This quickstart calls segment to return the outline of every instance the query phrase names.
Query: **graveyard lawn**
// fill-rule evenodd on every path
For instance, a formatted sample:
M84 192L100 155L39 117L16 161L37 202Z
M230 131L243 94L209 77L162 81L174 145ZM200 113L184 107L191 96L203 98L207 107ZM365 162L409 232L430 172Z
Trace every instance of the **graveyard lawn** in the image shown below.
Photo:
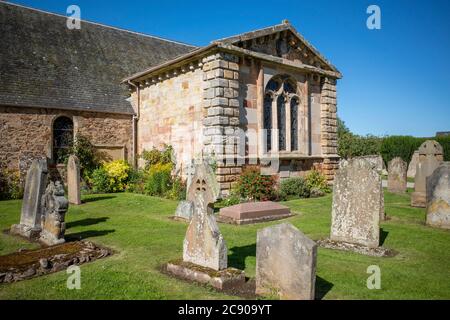
M178 202L140 195L124 193L122 194L92 195L83 197L84 203L80 206L70 206L67 216L67 240L86 239L117 251L113 256L90 263L81 266L81 290L70 290L66 288L67 273L61 272L15 283L0 285L0 299L206 299L237 298L217 292L211 288L174 279L160 272L162 263L182 257L182 246L187 224L169 219L177 207ZM410 208L410 191L403 196L385 192L386 212L390 220L381 223L383 245L399 252L395 257L383 258L370 257L352 253L319 248L317 266L316 297L320 299L450 299L450 231L424 226L425 210L420 208ZM228 246L229 266L245 270L247 276L255 277L256 230L281 222L273 221L261 224L240 226L224 224L219 225ZM329 236L330 227L331 195L322 198L290 200L284 203L299 215L287 219L308 236L315 240ZM21 201L0 201L0 229L7 229L19 220ZM0 233L0 255L14 252L21 248L34 248L38 246L15 237ZM378 265L381 269L381 290L367 290L366 281L369 276L366 272L369 265Z

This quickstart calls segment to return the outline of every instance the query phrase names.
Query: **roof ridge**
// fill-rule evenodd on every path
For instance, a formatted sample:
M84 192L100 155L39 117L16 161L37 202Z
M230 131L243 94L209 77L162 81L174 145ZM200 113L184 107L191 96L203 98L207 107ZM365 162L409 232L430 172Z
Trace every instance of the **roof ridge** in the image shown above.
M199 48L197 46L183 42L178 41L164 38L152 35L126 29L112 26L92 21L80 19L81 22L87 23L103 27L133 34L165 41L170 42L177 44L195 48ZM30 10L38 12L56 16L66 18L68 18L68 16L35 8L30 7L10 2L0 1L0 4L10 5Z

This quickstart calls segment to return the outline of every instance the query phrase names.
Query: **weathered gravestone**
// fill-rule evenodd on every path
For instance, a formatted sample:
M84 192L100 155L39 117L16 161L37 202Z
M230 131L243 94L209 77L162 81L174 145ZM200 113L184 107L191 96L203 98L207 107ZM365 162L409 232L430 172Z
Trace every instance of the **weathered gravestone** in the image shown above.
M396 193L402 193L406 192L407 188L407 163L399 157L394 157L388 164L388 181L387 185L388 191Z
M408 178L414 178L416 174L416 168L419 158L419 152L417 149L413 154L410 162L408 166L407 175Z
M209 169L207 164L201 164L196 166L194 175L188 191L188 199L193 199L194 210L193 215L186 233L183 245L183 262L178 261L170 262L166 265L167 271L179 277L203 283L207 283L219 289L245 284L245 275L243 271L232 268L227 268L227 246L219 229L213 213L213 205L215 197L208 181Z
M67 171L67 175L68 197L69 203L77 205L81 204L80 185L80 165L78 157L74 155L70 155L68 160Z
M256 293L261 295L276 294L282 299L313 300L315 293L316 266L317 248L316 243L307 237L290 223L284 223L278 225L259 230L257 234L256 265Z
M186 196L186 200L179 203L176 210L175 214L175 218L185 220L189 220L192 218L194 206L194 200L188 192ZM213 199L214 203L220 196L220 185L218 184L216 176L211 166L205 162L201 162L204 163L206 174L206 178L205 180L208 184L212 193ZM192 164L186 165L185 172L187 177L186 182L187 186L187 190L189 190L195 174L195 170L196 166L192 160Z
M429 225L446 229L450 229L450 162L443 162L427 179L427 209L426 223Z
M183 260L189 262L216 270L226 269L227 265L227 248L222 235L219 230L213 211L211 204L216 200L208 182L209 169L207 165L201 165L197 165L193 179L188 192L187 198L193 200L194 206L194 212L185 237L183 248Z
M354 158L363 159L369 162L376 171L380 174L382 174L383 170L385 167L383 159L381 155L369 155L365 156L361 156L357 157Z
M381 202L380 200L382 191L381 184L381 177L369 162L361 158L355 158L348 161L344 160L340 162L340 166L335 176L333 191L332 220L330 240L351 243L374 248L379 246L380 238L380 230L379 225L381 209Z
M426 199L426 178L431 175L443 160L443 149L441 145L437 142L432 140L427 140L420 146L419 150L419 160L416 167L415 184L415 189L411 196L411 206L416 207L426 207L427 200Z
M25 187L22 205L20 224L13 225L11 228L11 234L15 234L23 236L30 239L36 239L39 235L41 231L41 199L47 184L48 170L46 158L33 161L26 175Z
M192 201L182 200L178 205L175 214L175 218L181 219L189 221L191 220L194 210L194 204Z
M369 156L363 156L353 158L355 159L359 159L366 160L375 171L382 177L383 173L385 167L384 162L381 156L379 155L371 155ZM380 219L381 221L385 220L385 205L383 187L382 182L380 185Z
M65 242L64 236L65 232L65 215L67 211L69 203L67 199L64 196L64 186L58 181L54 182L50 182L47 187L42 199L41 205L42 209L42 219L41 217L42 231L40 237L40 241L47 245L53 245L60 244Z

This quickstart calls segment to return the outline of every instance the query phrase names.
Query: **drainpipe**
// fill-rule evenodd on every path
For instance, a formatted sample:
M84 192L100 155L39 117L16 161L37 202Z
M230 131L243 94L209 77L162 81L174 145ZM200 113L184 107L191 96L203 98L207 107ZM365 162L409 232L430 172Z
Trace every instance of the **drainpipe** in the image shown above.
M137 96L137 109L135 114L133 114L132 121L132 153L133 157L132 158L133 162L132 164L135 169L137 168L136 154L137 152L137 125L140 115L140 90L139 85L137 85L128 80L127 83L135 88L136 88Z

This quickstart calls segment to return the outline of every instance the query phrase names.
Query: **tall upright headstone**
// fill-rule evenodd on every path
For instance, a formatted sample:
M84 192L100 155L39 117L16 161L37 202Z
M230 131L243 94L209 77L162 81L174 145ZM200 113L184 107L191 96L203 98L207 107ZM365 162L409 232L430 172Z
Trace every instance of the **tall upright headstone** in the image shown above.
M27 238L34 239L38 237L41 231L41 199L47 185L48 172L47 159L38 159L33 161L27 172L21 212L20 224L16 224L11 227L11 233L23 236Z
M356 244L374 248L379 246L380 234L379 221L380 223L382 189L380 186L382 182L380 175L369 162L362 158L355 158L350 160L342 160L338 171L335 176L333 191L332 218L330 239L334 241L338 241Z
M189 187L187 198L192 200L194 204L194 210L193 215L185 236L183 247L183 261L192 263L198 265L216 270L222 270L227 268L227 247L213 214L213 209L212 205L215 200L215 196L210 184L208 176L209 174L208 165L204 164L196 165L195 172Z
M419 158L419 152L417 149L413 154L410 162L408 166L407 175L408 178L414 178L416 173L416 168Z
M419 160L416 167L415 184L415 189L411 196L411 206L416 207L426 207L427 200L426 197L427 194L426 189L426 178L431 175L443 160L443 149L441 145L437 142L433 140L427 140L420 146L419 150Z
M317 247L316 243L307 237L290 223L283 223L281 224L259 230L257 234L256 265L256 293L264 295L276 293L282 299L309 300L313 300L315 295L316 263L317 251Z
M81 204L80 183L80 163L78 157L75 155L70 155L68 159L67 170L67 177L68 195L68 199L69 203L77 205Z
M359 159L366 160L375 171L381 176L383 175L383 171L385 171L385 168L384 161L381 155L370 155L366 156L361 156L353 158L355 159ZM385 219L385 205L383 188L382 181L380 184L380 221L386 220Z
M431 226L438 227L446 229L450 229L450 162L443 162L427 179L427 205L426 212L427 210L426 223Z
M42 231L40 235L40 241L47 245L53 245L60 244L65 242L64 236L65 232L65 215L68 209L69 202L64 196L64 187L59 181L53 182L51 181L48 185L42 198L41 206L42 208L42 217L41 219Z
M388 164L388 180L387 187L390 192L398 193L402 193L406 192L407 188L407 163L399 157L394 157Z

